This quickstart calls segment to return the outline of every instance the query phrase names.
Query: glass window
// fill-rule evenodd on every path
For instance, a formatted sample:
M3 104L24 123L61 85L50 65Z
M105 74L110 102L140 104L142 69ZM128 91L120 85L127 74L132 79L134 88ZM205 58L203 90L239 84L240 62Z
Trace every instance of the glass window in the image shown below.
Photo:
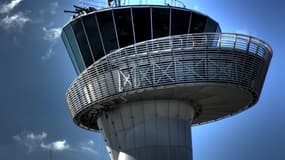
M132 22L130 9L117 9L119 10L114 10L114 14L117 30L119 41L119 43L121 48L132 44L134 43L133 31L132 26Z
M87 40L87 39L85 35L81 21L81 19L77 19L79 20L76 20L72 23L71 23L73 30L74 33L76 37L77 42L81 51L82 56L85 63L86 68L87 67L93 63L93 61L89 46Z
M80 71L80 72L84 70L85 69L85 65L81 55L81 53L78 46L77 42L71 27L69 24L64 30L65 30L65 32L68 42L69 40L70 47L72 51L73 55L75 59L75 61Z
M202 15L198 14L194 12L192 14L191 22L190 33L200 33L204 32L206 21L206 17Z
M175 35L186 34L188 33L188 31L190 16L191 12L181 10L173 9L172 8L171 23L171 35Z
M63 30L62 35L61 35L66 48L69 55L71 59L73 65L75 69L77 74L81 73L80 72L77 66L77 63L75 59L71 48L68 40L67 39L65 32L65 30Z
M83 22L86 30L86 34L87 34L90 45L93 53L93 58L94 56L95 61L99 59L105 55L104 52L100 37L99 33L99 29L98 29L96 17L95 18L94 14L93 14L83 17Z
M105 12L101 12L97 13L97 18L99 25L103 41L106 53L107 52L108 52L118 48L118 46L115 32L114 27L113 19L112 15L112 11L103 11Z
M208 32L216 32L217 30L217 28L218 24L214 21L209 18L207 18L207 22L205 31Z
M219 27L218 25L217 30L216 32L220 33L221 31L220 25Z
M153 38L155 38L164 37L169 35L169 25L170 13L170 9L168 8L153 8L152 10L152 14L153 32Z
M135 32L136 42L142 42L140 41L150 40L151 38L151 30L150 13L150 9L148 8L134 8L132 9L133 15L134 26Z

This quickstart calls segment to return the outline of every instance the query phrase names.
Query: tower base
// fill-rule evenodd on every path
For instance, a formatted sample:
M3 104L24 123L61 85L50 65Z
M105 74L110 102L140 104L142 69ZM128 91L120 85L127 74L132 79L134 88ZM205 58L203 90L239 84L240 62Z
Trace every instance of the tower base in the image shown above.
M107 148L110 154L112 160L172 160L176 159L183 160L192 160L191 125L194 113L194 110L190 103L186 101L174 100L151 100L147 101L131 102L123 104L111 106L111 110L102 114L102 115L98 120L99 129L102 130L107 144Z

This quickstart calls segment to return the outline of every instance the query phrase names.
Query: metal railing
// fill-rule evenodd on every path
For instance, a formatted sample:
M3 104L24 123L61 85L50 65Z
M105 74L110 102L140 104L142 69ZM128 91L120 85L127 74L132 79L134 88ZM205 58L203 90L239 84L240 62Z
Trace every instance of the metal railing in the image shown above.
M172 6L185 8L186 7L185 5L186 3L181 0L167 0L153 1L153 2L146 0L135 0L129 1L131 0L110 1L110 5L109 5L107 0L79 0L78 4L82 7L88 8L89 7L93 7L97 9L101 9L113 7L120 7L131 5L163 5L167 6L168 5Z
M259 96L260 92L272 54L272 50L268 44L256 38L240 34L224 33L200 33L198 34L187 34L160 38L146 41L116 50L110 53L94 63L81 73L71 85L67 92L67 102L73 117L78 113L90 106L112 98L113 96L135 90L145 88L153 88L167 85L205 83L223 83L232 84L246 88L252 92Z

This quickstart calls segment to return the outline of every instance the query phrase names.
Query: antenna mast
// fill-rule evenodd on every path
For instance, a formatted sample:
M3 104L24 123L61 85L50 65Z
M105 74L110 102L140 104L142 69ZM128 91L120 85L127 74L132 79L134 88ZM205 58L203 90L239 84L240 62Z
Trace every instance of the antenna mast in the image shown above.
M121 0L107 0L108 6L112 6L112 4L113 4L115 7L121 6ZM114 2L112 3L112 2Z

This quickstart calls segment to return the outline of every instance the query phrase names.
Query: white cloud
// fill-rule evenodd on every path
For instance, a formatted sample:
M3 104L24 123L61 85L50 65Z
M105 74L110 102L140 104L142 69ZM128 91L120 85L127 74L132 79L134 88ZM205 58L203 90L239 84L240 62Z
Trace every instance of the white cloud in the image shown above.
M43 132L39 134L36 134L32 132L23 132L19 134L12 137L15 141L24 146L28 149L28 152L32 152L36 150L39 146L39 145L43 140L47 138L47 133Z
M43 61L48 60L54 55L55 55L54 49L52 44L48 50L45 55L41 56L41 58Z
M47 51L46 54L41 57L41 58L43 61L48 60L54 55L55 55L54 49L54 45L55 46L57 41L60 37L61 35L62 29L61 27L57 27L51 28L43 27L42 29L44 33L43 38L44 40L52 42L50 44L50 46Z
M51 151L49 150L56 151L72 151L88 153L90 154L97 155L99 154L97 150L95 148L95 142L92 140L86 141L79 144L75 146L70 145L65 139L57 140L49 142L47 141L48 139L48 134L45 132L37 133L24 131L12 137L14 141L23 146L27 149L28 153L39 151Z
M37 135L38 134L31 133L27 134L26 138L27 136L27 139L36 140L40 140L40 141L46 138L47 138L47 133L43 132L42 133Z
M59 38L61 34L62 29L61 27L53 28L47 29L49 28L43 27L42 29L44 32L43 40L44 38L44 40L53 41Z
M21 133L16 135L12 137L15 141L21 145L22 145L28 149L28 152L33 152L39 150L45 149L46 150L62 151L65 150L70 149L70 145L69 144L68 145L66 140L60 140L49 143L45 143L46 140L48 135L46 132L43 132L38 134L31 132L23 132Z
M27 22L31 21L31 19L24 14L25 13L19 12L11 16L7 15L0 21L0 26L5 29L7 30L14 29L19 29L21 30Z
M18 4L22 2L24 0L13 0L9 3L8 3L0 5L0 13L8 13L15 8Z
M51 150L57 151L61 151L70 149L70 145L68 144L67 144L66 140L59 140L61 141L56 141L49 144L47 144L41 143L41 148Z
M56 15L57 11L57 10L59 7L59 3L55 1L56 2L53 2L49 3L49 4L46 8L38 10L40 11L38 12L42 15L47 14L53 15Z
M93 145L94 145L95 142L92 140L91 139L88 143L88 144Z
M95 148L95 142L93 140L89 140L86 144L86 142L81 144L80 149L84 152L88 152L92 154L98 154L98 150L97 152L94 148Z
M53 2L51 3L50 4L50 9L49 13L52 15L55 15L57 13L56 10L59 6L59 3L57 2Z
M18 135L14 135L16 136L12 136L13 139L17 141L21 141L22 138Z
M3 29L7 30L13 29L20 30L20 32L26 23L31 21L31 20L26 14L26 12L19 12L11 14L9 13L22 2L24 1L22 0L12 0L8 3L7 3L0 5L0 14L5 14L5 16L1 16L0 23L0 27L5 28Z
M86 146L81 146L81 150L87 152L91 153L92 154L98 154L98 152L94 149L90 147Z

